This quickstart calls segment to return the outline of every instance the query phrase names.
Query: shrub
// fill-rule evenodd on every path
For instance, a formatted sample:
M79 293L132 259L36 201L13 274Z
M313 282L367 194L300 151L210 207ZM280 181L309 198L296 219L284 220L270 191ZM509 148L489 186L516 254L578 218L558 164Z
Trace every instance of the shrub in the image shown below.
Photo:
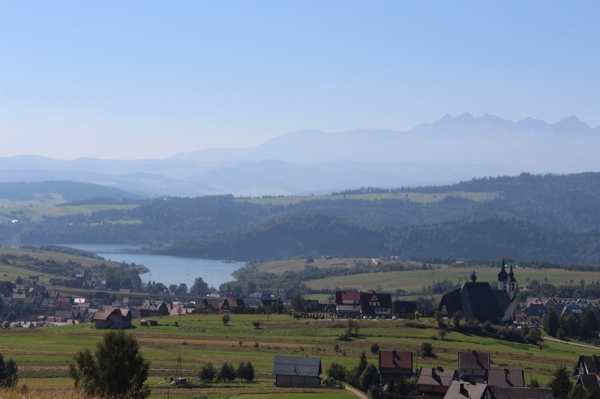
M15 361L11 359L5 362L3 357L4 356L0 355L0 387L9 388L16 386L18 379L18 367Z
M139 352L139 345L135 337L122 331L111 331L106 333L98 344L94 355L88 348L76 353L74 357L75 363L71 363L69 367L69 373L74 380L76 387L81 387L87 396L98 396L102 398L120 398L124 397L142 399L150 395L150 389L144 384L148 376L149 364Z
M226 314L222 316L222 319L223 325L227 325L228 324L230 320L230 316L227 314Z
M375 343L371 346L370 351L373 354L378 354L380 349L379 345L376 343Z

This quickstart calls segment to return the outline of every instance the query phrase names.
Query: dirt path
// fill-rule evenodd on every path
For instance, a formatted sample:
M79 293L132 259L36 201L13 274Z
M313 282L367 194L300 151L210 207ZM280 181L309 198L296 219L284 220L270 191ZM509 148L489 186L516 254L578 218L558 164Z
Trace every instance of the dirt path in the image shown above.
M348 385L345 385L345 389L356 396L361 399L368 399L368 397L361 392L354 388Z
M599 348L596 346L588 345L570 342L569 341L565 341L550 337L546 336L541 337L545 340L551 341L568 344L571 345L576 346L593 349L597 350Z

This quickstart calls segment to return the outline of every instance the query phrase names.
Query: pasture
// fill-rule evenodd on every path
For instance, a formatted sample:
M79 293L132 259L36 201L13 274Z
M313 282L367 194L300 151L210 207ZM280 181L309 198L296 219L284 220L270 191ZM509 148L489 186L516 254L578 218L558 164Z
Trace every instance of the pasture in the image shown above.
M43 202L36 200L20 202L11 201L4 199L0 199L0 222L9 222L13 220L18 220L27 219L36 222L42 221L46 217L57 217L78 214L83 214L88 215L96 211L111 210L125 210L137 208L139 205L103 204L73 205L74 206L56 206L59 202L55 201ZM131 221L124 221L124 223L131 223Z
M376 342L382 350L409 350L416 354L422 342L432 342L436 358L415 357L414 368L441 366L447 368L456 368L457 352L464 350L483 350L491 353L494 368L524 369L527 381L533 376L544 383L557 365L563 364L570 368L575 364L579 355L591 353L589 349L557 342L544 342L542 350L538 346L514 343L451 332L442 341L438 336L438 332L432 319L422 319L416 322L421 328L408 326L406 320L359 320L359 338L348 342L335 340L346 330L347 321L327 319L294 319L287 315L244 315L232 314L228 325L223 325L220 315L191 314L179 317L158 317L159 327L138 327L130 331L140 342L143 355L151 362L150 383L154 398L176 397L190 398L205 392L211 398L233 397L238 398L273 397L347 398L352 396L344 391L333 389L309 390L277 388L273 386L274 378L271 374L273 360L276 355L320 357L325 371L333 361L351 368L356 365L361 352L366 351L370 363L377 364L377 356L368 350ZM72 380L67 376L68 365L74 353L86 347L93 350L104 331L94 329L91 324L82 324L74 326L46 327L35 329L0 329L0 353L18 362L21 378L19 384L50 393L72 390ZM255 366L257 381L252 383L201 384L197 376L202 366L211 362L218 368L224 361L236 365L249 361ZM196 385L193 389L170 389L165 379L174 376L177 356L182 358L183 375ZM261 322L261 328L257 329L251 323L256 320Z

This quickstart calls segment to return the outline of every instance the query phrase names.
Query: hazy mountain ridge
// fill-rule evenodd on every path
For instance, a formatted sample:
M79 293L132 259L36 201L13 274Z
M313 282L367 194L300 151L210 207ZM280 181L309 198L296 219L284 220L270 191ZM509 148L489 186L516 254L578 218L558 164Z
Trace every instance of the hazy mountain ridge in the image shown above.
M572 115L553 124L530 118L514 122L488 114L478 117L466 113L456 117L446 116L430 124L423 124L405 132L379 129L356 129L344 132L326 133L315 130L300 131L283 134L254 147L242 148L217 148L177 154L165 159L125 160L110 160L86 158L59 160L32 155L0 158L0 181L24 181L69 180L106 185L149 196L191 196L230 193L241 195L321 193L364 186L386 187L447 184L482 176L514 175L521 172L540 173L574 173L600 170L600 160L596 155L596 148L600 148L600 127L592 128Z

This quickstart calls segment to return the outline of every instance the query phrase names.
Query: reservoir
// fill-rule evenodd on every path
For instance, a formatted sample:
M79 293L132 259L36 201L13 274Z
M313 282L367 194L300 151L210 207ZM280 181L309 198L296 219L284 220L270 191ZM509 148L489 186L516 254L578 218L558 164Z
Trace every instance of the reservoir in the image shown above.
M142 251L139 246L129 245L89 244L61 244L61 245L92 252L108 260L119 262L133 263L142 265L149 269L149 273L140 274L142 282L154 281L161 282L166 285L185 283L190 289L196 277L201 277L209 286L213 286L218 289L221 284L233 280L231 273L245 265L245 262L225 263L221 260L216 260L197 258L188 258L150 254Z

